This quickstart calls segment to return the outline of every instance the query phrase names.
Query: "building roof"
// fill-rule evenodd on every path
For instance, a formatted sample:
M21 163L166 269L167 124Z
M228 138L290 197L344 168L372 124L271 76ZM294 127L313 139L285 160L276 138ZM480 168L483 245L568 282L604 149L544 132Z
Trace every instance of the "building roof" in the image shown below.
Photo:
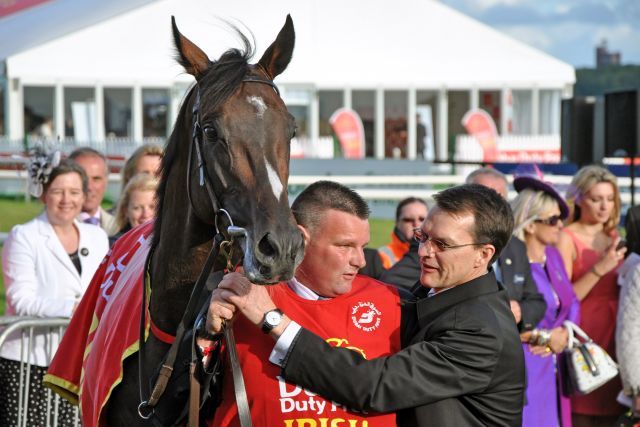
M257 58L274 39L284 22L287 13L291 13L296 31L296 47L290 68L276 80L281 83L309 85L322 89L367 88L383 87L388 89L425 88L532 88L562 88L575 82L575 72L572 66L511 38L434 0L276 0L241 0L222 2L206 0L160 0L141 6L7 58L8 77L19 77L25 85L58 81L77 84L131 85L136 83L167 86L177 81L191 81L174 61L170 20L173 14L182 33L201 47L213 60L229 47L240 47L239 41L220 18L250 29L256 38Z

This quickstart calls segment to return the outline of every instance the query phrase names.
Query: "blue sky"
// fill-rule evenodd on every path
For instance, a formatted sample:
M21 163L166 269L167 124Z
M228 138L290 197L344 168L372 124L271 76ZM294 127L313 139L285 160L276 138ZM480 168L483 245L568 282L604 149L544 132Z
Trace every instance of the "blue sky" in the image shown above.
M623 64L633 64L640 65L640 0L441 0L442 3L454 8L492 27L577 67L595 67L595 46L607 38L609 51L621 51Z

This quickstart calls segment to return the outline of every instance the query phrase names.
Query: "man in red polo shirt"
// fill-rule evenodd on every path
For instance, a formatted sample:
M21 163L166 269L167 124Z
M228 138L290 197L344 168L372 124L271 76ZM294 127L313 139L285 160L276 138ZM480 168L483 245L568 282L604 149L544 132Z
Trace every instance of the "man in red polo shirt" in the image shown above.
M348 348L361 354L368 359L392 354L400 350L400 298L397 289L357 273L365 264L363 249L369 242L368 205L357 193L337 183L322 180L306 188L296 199L291 208L305 239L305 257L291 281L267 288L274 303L298 323L311 330L333 346ZM337 425L370 427L395 425L395 414L370 414L356 413L279 378L280 368L268 361L274 344L268 334L259 334L244 316L239 316L233 321L239 357L246 386L253 426L314 427L327 427ZM239 426L238 411L235 401L232 376L229 366L224 375L222 401L210 426ZM227 303L221 302L216 306L214 301L213 310L229 310ZM241 277L240 273L230 273L224 280ZM281 312L275 311L268 316L276 321ZM262 330L268 332L273 325L266 322Z

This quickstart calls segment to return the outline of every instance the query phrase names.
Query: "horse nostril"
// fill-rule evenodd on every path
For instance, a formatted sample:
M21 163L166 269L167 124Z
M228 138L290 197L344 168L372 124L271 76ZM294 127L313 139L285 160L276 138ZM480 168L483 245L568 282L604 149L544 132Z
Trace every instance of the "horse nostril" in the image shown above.
M272 257L272 258L277 256L278 252L277 246L275 244L271 239L268 232L260 241L258 245L258 249L261 254L266 257Z
M271 273L271 268L265 265L261 265L259 268L260 275L267 276Z

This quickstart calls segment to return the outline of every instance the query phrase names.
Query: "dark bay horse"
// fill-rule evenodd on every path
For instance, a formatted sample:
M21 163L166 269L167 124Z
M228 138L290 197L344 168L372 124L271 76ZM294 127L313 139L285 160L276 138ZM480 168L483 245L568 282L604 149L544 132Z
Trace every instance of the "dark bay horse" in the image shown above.
M160 330L174 335L188 301L191 290L212 245L217 212L222 208L227 211L234 224L247 230L247 235L239 240L244 255L243 268L252 282L273 283L290 279L303 254L303 241L289 208L287 185L289 170L290 139L295 135L295 123L272 81L287 67L292 55L295 35L291 18L287 17L286 22L275 40L256 64L248 64L253 50L248 39L238 31L245 50L231 49L212 62L201 49L181 34L173 20L173 32L178 61L197 81L184 100L163 158L161 183L158 192L158 214L155 222L150 265L151 291L149 308L151 319ZM135 356L125 359L122 383L115 388L103 413L103 418L109 426L145 425L136 411L139 403L138 360ZM150 334L145 346L147 363L143 368L148 379L153 375L169 346Z

